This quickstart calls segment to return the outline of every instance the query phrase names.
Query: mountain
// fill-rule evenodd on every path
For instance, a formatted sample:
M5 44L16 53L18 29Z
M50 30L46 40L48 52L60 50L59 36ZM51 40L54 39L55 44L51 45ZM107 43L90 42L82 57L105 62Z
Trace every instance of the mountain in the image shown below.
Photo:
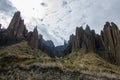
M31 38L29 43L31 47L37 49L38 47L38 34L37 27L33 29L35 30L32 32Z
M111 24L107 22L104 27L103 31L101 31L101 34L102 42L104 46L105 51L106 53L105 58L109 60L111 63L120 65L120 53L119 55L120 49L120 31L117 26L117 25L112 22Z
M33 49L29 46L27 41L22 41L22 42L5 47L1 47L0 50L0 79L3 80L19 80L30 80L28 79L35 80L45 80L43 79L50 80L89 80L99 80L97 79L104 80L119 80L120 78L120 67L109 63L110 62L105 61L105 60L95 53L91 52L85 54L85 52L84 50L80 50L75 52L73 52L66 56L61 58L52 58L47 55L40 50L38 49Z
M65 40L64 45L56 46L54 44L51 40L47 40L47 41L43 39L43 35L38 33L37 27L35 27L33 31L29 32L26 27L24 23L24 21L21 17L20 13L19 11L14 14L14 15L7 29L2 29L1 26L3 25L0 25L0 80L120 80L120 56L119 52L120 48L120 31L116 24L112 22L111 23L107 22L104 26L103 31L102 29L101 34L96 34L94 30L91 30L89 26L87 24L85 29L82 28L82 26L76 28L76 32L74 36L72 33L68 42L66 41Z
M80 49L84 49L87 52L95 52L99 54L101 54L99 55L108 61L114 64L119 65L120 65L120 56L119 51L120 53L119 49L120 51L120 31L115 23L111 22L111 24L108 22L106 22L105 26L104 24L104 29L102 30L100 35L96 34L94 30L91 30L89 26L87 25L85 30L81 27L79 28L78 26L76 29L76 33L75 35L71 35L70 37L69 44L69 49L72 53L72 51L76 51Z

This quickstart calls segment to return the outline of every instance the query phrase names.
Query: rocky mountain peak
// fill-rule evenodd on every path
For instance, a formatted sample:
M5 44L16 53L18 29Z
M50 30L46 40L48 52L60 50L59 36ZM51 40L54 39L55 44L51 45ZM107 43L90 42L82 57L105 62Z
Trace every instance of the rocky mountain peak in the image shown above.
M0 24L0 29L2 25L3 24Z
M69 41L71 45L72 49L72 51L75 50L82 48L86 50L87 51L94 51L95 49L94 50L95 46L94 44L95 42L95 38L93 34L92 36L93 32L89 29L91 28L87 25L85 31L82 27L78 28L77 26L76 30L76 34L75 35L71 35L70 37L70 41Z
M108 59L111 63L118 64L120 65L120 53L119 55L120 49L120 32L117 26L117 25L112 22L111 24L109 23L107 23L104 27L104 29L101 34L104 47L105 47L105 50L107 55L105 56L107 60Z
M12 29L18 26L19 24L20 19L21 21L20 12L18 10L14 15L7 29L7 32L10 33L10 31L14 30Z
M21 16L19 11L17 11L14 15L6 31L7 35L11 38L23 39L26 34L27 34L27 30L24 23L24 20L21 19Z
M37 27L35 27L32 33L31 38L29 43L32 48L37 49L38 47L38 32Z
M86 33L90 33L90 31L91 31L89 26L87 24L86 27L85 31Z
M47 41L44 40L42 35L40 33L38 36L38 31L36 26L33 31L34 32L28 32L24 23L24 21L21 17L20 13L19 11L15 13L7 29L0 33L0 45L3 46L3 45L7 45L19 42L23 40L27 40L30 46L34 49L39 49L44 52L47 53L48 53L48 55L52 57L57 56L64 56L64 55L73 51L78 51L79 49L83 49L87 52L95 52L99 54L102 57L108 61L114 64L120 65L120 53L119 55L120 49L120 31L116 24L112 22L111 23L107 22L105 24L103 30L102 30L100 35L96 34L94 30L91 30L89 26L87 24L85 29L82 28L84 27L77 27L76 30L75 35L71 35L69 40L67 44L65 41L65 45L63 45L55 47L53 42L51 40ZM59 53L59 55L56 54ZM1 28L1 24L0 26Z
M120 49L120 31L116 24L112 22L111 23L107 22L106 23L104 26L103 30L102 30L100 35L96 34L94 30L91 30L89 26L87 25L85 30L81 27L79 28L78 26L76 29L76 33L75 35L71 35L70 38L69 42L69 46L71 46L71 48L69 47L68 49L71 51L75 51L81 49L83 49L87 51L88 52L93 51L91 52L95 52L99 54L100 54L100 56L112 63L115 64L120 65L120 53L119 55Z
M2 25L0 23L0 33L1 31L2 27L1 29Z
M118 28L116 24L112 22L111 23L112 28L118 30Z

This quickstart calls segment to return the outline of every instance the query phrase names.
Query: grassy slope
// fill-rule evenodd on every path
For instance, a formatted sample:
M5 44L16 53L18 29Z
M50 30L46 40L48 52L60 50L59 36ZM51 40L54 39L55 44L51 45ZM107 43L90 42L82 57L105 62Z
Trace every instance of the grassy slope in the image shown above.
M120 68L117 66L111 64L107 62L96 54L92 52L86 53L84 53L84 50L80 50L76 52L72 52L72 53L62 58L54 58L54 59L49 57L44 53L39 50L32 50L29 46L26 41L23 41L23 42L6 47L2 47L0 50L0 70L5 69L11 69L11 67L16 66L28 67L32 65L35 65L46 68L50 67L52 68L57 67L64 71L65 70L72 71L70 72L76 71L81 73L93 75L104 76L112 78L119 78L120 80ZM22 72L21 72L22 74L24 73Z
M11 66L9 64L13 63L14 66L15 64L18 65L23 65L28 64L39 61L39 62L48 61L49 61L50 57L49 57L44 53L39 50L38 49L34 50L30 47L26 41L23 41L23 42L16 44L6 47L1 47L0 50L0 61L1 63L0 64L3 65L7 63L6 67L7 66Z
M68 68L71 68L71 70L75 70L80 71L80 72L94 75L98 75L110 77L115 77L120 78L120 67L118 66L113 65L107 62L96 54L92 52L86 53L85 54L83 50L79 50L78 52L74 52L67 56L62 60L64 60L63 65Z

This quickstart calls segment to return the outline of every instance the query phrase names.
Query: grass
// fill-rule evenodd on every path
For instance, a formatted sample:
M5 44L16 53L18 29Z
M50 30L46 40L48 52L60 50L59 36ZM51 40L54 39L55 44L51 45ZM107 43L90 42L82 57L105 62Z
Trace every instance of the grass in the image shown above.
M57 58L59 57L54 58L50 58L48 55L37 49L32 49L25 40L20 43L16 44L6 47L1 47L0 50L0 69L6 68L10 68L17 65L18 66L24 66L24 67L32 64L39 65L43 67L58 67L63 70L67 70L66 69L73 72L76 71L92 75L98 75L110 77L119 78L120 80L120 67L115 65L113 65L107 62L96 54L96 53L91 52L87 53L85 53L85 51L81 49L75 52L75 51L71 53L70 54L63 57ZM23 73L22 71L21 73Z
M109 77L113 76L111 77L119 77L120 79L120 68L119 66L113 65L107 62L96 54L92 52L86 53L84 53L84 50L80 50L76 52L73 52L69 55L65 56L64 58L60 60L61 64L66 68L70 68L68 69L75 71L79 71L83 73L91 74L96 75L100 75Z
M24 65L39 61L40 62L42 62L47 61L51 58L49 57L44 53L37 49L35 50L30 47L26 41L22 41L21 43L15 44L4 48L3 46L0 50L0 61L1 63L0 64L5 66L8 67L6 66L17 65Z

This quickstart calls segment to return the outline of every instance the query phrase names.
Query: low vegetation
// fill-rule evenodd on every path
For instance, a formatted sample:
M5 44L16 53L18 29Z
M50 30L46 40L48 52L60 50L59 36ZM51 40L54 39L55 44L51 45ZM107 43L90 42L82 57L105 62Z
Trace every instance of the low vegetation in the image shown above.
M1 47L0 50L0 80L39 80L81 80L97 80L99 79L104 80L108 80L112 79L119 80L120 78L120 69L118 66L110 64L93 52L85 53L85 51L81 49L82 50L77 51L63 57L57 58L59 57L53 58L51 58L46 54L37 49L32 49L25 40L20 43L16 44L6 47Z

